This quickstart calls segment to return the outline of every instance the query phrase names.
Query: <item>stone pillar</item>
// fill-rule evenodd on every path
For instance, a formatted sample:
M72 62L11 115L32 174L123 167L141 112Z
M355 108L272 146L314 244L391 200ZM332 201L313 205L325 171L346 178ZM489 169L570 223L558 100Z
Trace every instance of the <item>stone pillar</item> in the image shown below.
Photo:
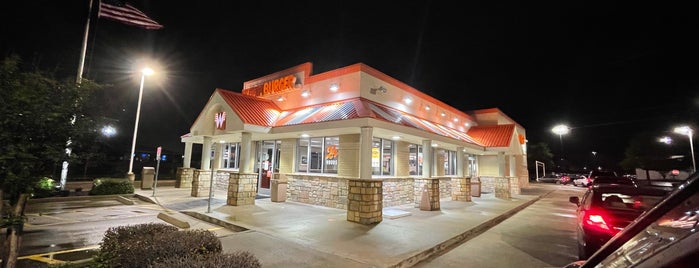
M191 192L191 196L193 197L208 196L210 189L210 184L212 172L211 170L195 170L192 182Z
M348 194L348 199L347 220L353 222L367 225L382 222L383 194L382 181L378 180L364 180L350 179L348 182L349 193Z
M403 141L396 141L395 144L394 155L395 163L393 169L395 172L395 176L402 177L409 176L409 157L410 153L409 148L410 143Z
M457 177L451 179L452 187L452 201L463 201L468 202L472 201L471 196L471 179L467 177Z
M431 142L431 140L423 140L422 143L422 155L423 159L422 170L422 178L431 178L432 174L433 162L433 150Z
M252 141L252 137L251 133L247 132L241 133L241 139L240 148L241 152L240 155L239 167L240 173L253 173L254 169L254 164L258 158L254 154L255 150L254 147L255 143Z
M496 177L495 180L495 197L497 198L506 199L510 199L511 197L510 179L507 177Z
M212 138L210 137L204 137L204 140L201 155L201 165L200 169L203 170L210 170L211 168L211 162L210 164L211 158L211 152Z
M221 169L222 165L222 153L224 144L219 142L216 142L212 144L214 149L214 154L212 164L212 168L210 169L214 170Z
M185 142L184 156L183 163L183 167L185 168L189 168L191 167L191 163L192 151L193 143L191 142Z
M420 195L419 202L419 208L422 210L426 210L431 211L440 210L440 198L439 183L439 179L416 179L416 188L420 189L415 193Z
M360 137L360 155L359 157L360 161L359 170L360 168L359 177L362 179L372 179L372 149L373 131L373 127L362 127Z
M338 155L338 172L337 176L340 177L356 178L360 176L360 165L361 167L360 158L360 141L361 139L359 134L346 134L339 136Z
M281 139L280 158L276 160L280 162L279 169L280 174L290 173L294 172L294 165L296 162L296 157L295 153L297 144L297 139Z
M456 172L457 177L464 177L466 172L465 171L465 167L468 165L465 165L465 161L467 158L465 157L464 148L462 147L457 147L456 150L457 163L456 170L457 174Z
M175 188L191 188L195 170L197 169L192 168L188 168L179 167L177 170L175 184Z
M256 193L257 193L258 177L256 173L230 173L228 188L227 205L237 206L244 205L254 205Z

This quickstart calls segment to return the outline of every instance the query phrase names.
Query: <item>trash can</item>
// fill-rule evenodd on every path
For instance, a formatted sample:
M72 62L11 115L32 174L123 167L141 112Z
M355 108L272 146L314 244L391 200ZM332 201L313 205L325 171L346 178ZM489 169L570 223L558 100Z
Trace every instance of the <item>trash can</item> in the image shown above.
M471 178L471 196L474 197L480 197L481 195L481 182L479 177L475 177L477 178Z
M141 189L143 190L152 189L154 180L155 171L154 167L143 167L141 177Z
M281 181L277 179L272 179L271 182L271 201L274 202L285 202L286 198L287 186L287 181Z

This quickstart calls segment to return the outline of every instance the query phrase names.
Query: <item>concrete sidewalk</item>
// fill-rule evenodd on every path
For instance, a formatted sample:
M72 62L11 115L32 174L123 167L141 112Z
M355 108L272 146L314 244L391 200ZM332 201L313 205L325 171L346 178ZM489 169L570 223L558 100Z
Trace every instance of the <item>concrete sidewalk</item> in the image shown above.
M225 252L244 250L251 252L261 261L264 267L409 267L426 258L441 253L477 235L500 222L549 193L553 189L534 184L508 200L496 198L491 193L472 198L472 202L464 202L442 199L439 211L423 211L411 205L384 208L383 222L372 225L364 225L347 221L345 210L322 207L293 202L271 202L270 198L256 199L254 205L240 206L225 205L226 192L216 191L213 197L191 197L189 188L158 187L154 197L152 190L135 190L139 199L150 200L166 208L179 221L205 221L236 231L220 238Z

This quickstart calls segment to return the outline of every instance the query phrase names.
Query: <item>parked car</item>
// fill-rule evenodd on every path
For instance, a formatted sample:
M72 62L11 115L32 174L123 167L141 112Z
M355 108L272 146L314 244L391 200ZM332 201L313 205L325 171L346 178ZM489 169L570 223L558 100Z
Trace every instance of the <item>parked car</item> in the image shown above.
M687 180L680 184L665 198L632 222L625 228L606 243L587 260L581 260L568 264L564 268L614 267L695 267L699 261L699 231L697 227L699 223L699 173L694 173Z
M584 193L581 199L577 196L570 197L569 201L577 205L576 215L577 219L576 229L577 233L578 255L580 259L588 258L610 239L645 211L651 208L671 192L661 188L639 187L635 185L621 184L599 184L595 183Z
M593 170L588 174L587 178L591 181L589 182L594 183L594 180L598 177L617 177L618 175L613 171Z
M603 176L599 176L592 181L591 181L589 185L606 184L621 184L637 186L636 181L629 177L625 177Z
M588 187L591 183L591 181L587 176L583 175L579 175L576 179L573 180L573 185L576 186Z
M559 184L563 184L565 185L571 183L571 179L569 175L561 175L557 181L554 183Z
M556 183L561 178L557 175L553 174L547 174L542 177L536 179L539 182Z

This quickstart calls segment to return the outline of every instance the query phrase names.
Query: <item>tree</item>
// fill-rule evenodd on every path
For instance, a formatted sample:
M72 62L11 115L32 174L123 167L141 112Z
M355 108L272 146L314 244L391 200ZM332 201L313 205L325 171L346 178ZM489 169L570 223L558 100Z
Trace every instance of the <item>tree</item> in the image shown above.
M3 267L15 267L19 251L25 218L24 211L27 200L31 198L34 187L41 178L52 176L54 166L66 158L66 142L71 137L79 136L75 126L90 118L83 113L83 103L88 102L91 93L100 86L87 80L78 85L73 79L57 80L51 74L35 70L27 71L22 69L22 62L19 56L11 55L0 62L0 116L0 145L2 149L0 156L0 199L8 201L9 206L2 205L2 227L7 229L1 253Z
M535 161L538 161L544 163L544 165L550 168L554 167L553 155L547 143L542 142L534 144L528 144L527 151L527 165L529 169L536 168L536 164ZM534 174L531 171L530 174Z
M637 168L644 169L648 174L648 170L656 170L661 172L661 174L666 173L672 169L676 169L678 163L670 158L670 147L658 141L657 135L652 132L639 132L631 139L625 150L625 158L620 162L620 166L626 170L634 170ZM650 177L646 174L648 179Z

